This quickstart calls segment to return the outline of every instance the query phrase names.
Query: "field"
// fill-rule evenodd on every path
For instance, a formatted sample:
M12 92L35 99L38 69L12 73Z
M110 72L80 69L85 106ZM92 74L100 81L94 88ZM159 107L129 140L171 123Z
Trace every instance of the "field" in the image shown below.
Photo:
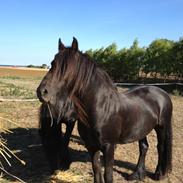
M34 183L57 182L71 182L72 176L75 177L79 177L77 181L72 181L73 182L79 182L88 183L92 182L92 172L90 158L83 144L83 142L79 137L76 126L69 145L73 161L70 170L65 173L68 174L67 181L64 181L62 176L55 176L49 177L49 169L40 141L38 134L38 117L40 101L20 102L5 101L7 102L0 102L0 124L2 127L11 129L13 133L3 135L7 140L8 147L16 153L16 155L26 162L25 166L20 164L16 159L12 158L10 161L12 165L11 167L5 166L6 169L12 174L17 176L26 182ZM36 97L35 90L44 75L47 71L10 68L0 68L0 99L35 99ZM183 97L171 95L174 107L173 116L173 171L167 178L158 182L167 183L178 183L183 182L183 102ZM124 178L134 170L138 157L138 142L125 145L118 145L115 152L114 179L114 183L124 183L128 181ZM149 150L147 154L146 164L147 176L144 181L145 182L150 183L157 182L153 180L153 173L157 163L156 140L156 136L153 131L148 137L149 145ZM0 175L0 182L4 183L15 182L17 181L13 178L4 174L3 178ZM9 123L6 119L16 122L19 126Z

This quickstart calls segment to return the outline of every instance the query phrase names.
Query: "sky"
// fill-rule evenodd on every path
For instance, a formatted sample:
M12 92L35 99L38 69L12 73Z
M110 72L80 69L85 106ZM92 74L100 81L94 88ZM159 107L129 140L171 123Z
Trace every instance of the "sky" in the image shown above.
M112 43L116 43L119 48L130 47L135 39L138 39L140 46L147 46L154 40L160 38L164 38L176 41L183 36L183 0L98 0L26 0L0 0L0 65L35 65L50 64L58 50L58 41L59 37L66 46L70 46L72 42L73 36L76 37L79 43L79 49L83 51L90 49L97 49L108 46Z

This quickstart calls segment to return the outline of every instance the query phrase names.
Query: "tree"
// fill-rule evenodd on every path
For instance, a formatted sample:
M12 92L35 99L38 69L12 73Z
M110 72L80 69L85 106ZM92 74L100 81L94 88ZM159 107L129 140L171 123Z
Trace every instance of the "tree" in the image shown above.
M41 68L47 69L48 68L47 64L43 64L42 63Z
M172 53L173 67L173 73L179 77L183 77L183 39L178 40L180 41L175 42L171 53Z
M135 80L139 78L139 73L147 73L145 74L151 73L156 78L158 73L159 75L165 78L173 73L181 77L183 76L183 39L178 40L180 41L175 42L165 39L156 39L146 48L139 47L138 41L136 38L130 48L124 48L117 51L117 45L114 43L105 48L103 47L99 49L95 50L90 49L86 53L94 60L95 60L98 65L108 72L111 77L116 81L124 81Z
M146 51L144 59L145 60L144 65L143 71L147 74L148 73L154 73L156 78L158 72L161 76L165 76L165 77L170 75L172 71L172 66L173 64L171 58L171 50L173 46L173 41L172 41L165 39L156 39L158 40L154 40L149 46Z
M143 60L145 52L145 49L144 48L140 48L139 45L138 41L139 40L135 39L131 47L127 50L126 57L127 70L129 77L129 79L137 79L139 75L139 73L141 69L143 64Z

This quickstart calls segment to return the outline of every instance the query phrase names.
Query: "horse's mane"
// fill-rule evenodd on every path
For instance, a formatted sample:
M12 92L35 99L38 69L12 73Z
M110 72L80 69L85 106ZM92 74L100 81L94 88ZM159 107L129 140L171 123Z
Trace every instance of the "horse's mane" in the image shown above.
M63 79L67 81L67 86L70 92L71 96L75 94L80 95L82 95L88 86L90 84L93 77L98 76L98 79L102 80L104 83L108 85L108 87L113 88L113 83L107 72L97 67L96 62L92 60L91 59L88 55L78 51L75 53L69 46L64 52L63 54L63 58L61 55L61 64L59 70L60 68L60 75L62 75Z
M86 125L87 118L87 114L85 110L85 107L83 103L80 99L81 98L91 82L93 78L101 80L104 85L108 85L106 86L116 92L117 91L112 81L107 73L103 70L97 67L96 62L92 60L91 59L88 55L83 53L79 51L75 51L68 47L61 53L60 58L60 63L59 72L61 76L66 82L66 86L69 92L69 96L74 103L78 112L79 117Z

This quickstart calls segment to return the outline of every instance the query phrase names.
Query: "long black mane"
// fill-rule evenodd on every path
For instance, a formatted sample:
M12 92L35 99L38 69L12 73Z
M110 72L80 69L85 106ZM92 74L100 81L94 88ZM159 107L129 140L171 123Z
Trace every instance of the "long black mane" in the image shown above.
M107 72L97 66L96 62L91 59L87 54L83 53L80 51L76 51L71 48L72 47L67 47L60 53L56 55L56 60L58 59L57 63L52 62L52 68L55 69L53 72L57 73L57 77L61 79L66 81L66 85L67 89L69 92L69 96L74 103L79 114L78 116L82 122L83 121L86 125L87 119L87 114L85 110L85 107L83 103L80 99L80 98L86 90L91 83L93 81L97 80L99 81L109 89L113 91L113 92L117 92L117 90L113 82L107 73Z
M58 54L59 61L60 65L58 66L61 77L67 81L67 85L70 90L71 96L77 91L77 95L82 95L82 94L86 89L93 78L96 78L101 80L106 84L110 86L108 87L114 88L113 82L112 81L109 76L105 71L98 67L95 61L91 60L91 59L88 55L83 53L80 51L74 51L71 47L67 47L63 52Z

